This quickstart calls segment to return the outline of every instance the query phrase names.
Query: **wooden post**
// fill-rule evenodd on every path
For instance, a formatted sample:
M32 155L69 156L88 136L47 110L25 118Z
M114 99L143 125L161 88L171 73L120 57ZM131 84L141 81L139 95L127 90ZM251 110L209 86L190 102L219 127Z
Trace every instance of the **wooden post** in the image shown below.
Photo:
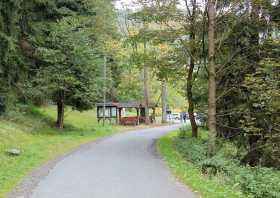
M97 116L98 124L100 121L99 108L97 105Z
M139 119L139 108L136 108L137 112L137 124L138 126L140 122Z
M122 115L121 114L122 108L119 108L118 111L119 117L118 115L119 119L119 124L121 124L121 119Z
M119 124L118 115L118 108L116 106L116 124Z
M103 67L104 66L103 70L104 74L104 79L102 80L104 80L103 95L103 126L105 125L105 121L106 115L105 117L106 105L106 63L107 59L106 61L106 56L104 56L104 63Z
M155 110L156 110L154 106L153 108L152 118L152 122L153 124L156 120L155 119L156 116L154 115L156 114Z

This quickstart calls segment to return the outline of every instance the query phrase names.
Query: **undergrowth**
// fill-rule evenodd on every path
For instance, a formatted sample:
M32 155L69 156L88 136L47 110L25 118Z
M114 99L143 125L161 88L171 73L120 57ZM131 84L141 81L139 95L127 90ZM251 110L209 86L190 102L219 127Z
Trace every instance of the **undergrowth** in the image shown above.
M238 150L234 144L228 141L222 140L217 141L216 151L214 156L210 157L207 154L207 131L201 130L200 133L200 137L196 139L191 137L191 132L189 128L183 128L179 130L178 135L172 138L173 145L177 152L186 160L191 163L200 170L200 172L210 179L216 181L216 182L225 184L235 190L241 192L246 195L257 198L280 198L280 172L274 169L258 166L260 167L252 167L241 165L238 156Z

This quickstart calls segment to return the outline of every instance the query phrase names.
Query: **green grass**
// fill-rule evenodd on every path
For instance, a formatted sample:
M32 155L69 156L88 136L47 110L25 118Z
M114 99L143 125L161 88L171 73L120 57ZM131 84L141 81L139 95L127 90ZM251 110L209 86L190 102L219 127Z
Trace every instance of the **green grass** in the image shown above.
M107 136L124 129L124 127L107 125L103 127L102 125L97 124L95 113L94 111L87 111L83 113L69 109L66 110L65 123L65 129L61 130L51 127L54 123L56 113L54 107L45 107L47 108L35 109L28 113L21 112L21 113L14 112L8 116L0 118L0 198L4 198L18 183L36 167L40 166L47 161L55 158L62 154L67 152L84 143L89 142L97 138ZM7 156L6 149L15 148L22 150L22 154L17 157Z
M157 143L157 147L160 154L172 171L179 179L181 181L191 188L197 194L204 198L246 198L241 192L232 190L232 188L216 180L213 180L208 177L203 175L199 169L193 164L189 162L182 158L175 148L173 144L173 139L177 135L177 131L159 139Z

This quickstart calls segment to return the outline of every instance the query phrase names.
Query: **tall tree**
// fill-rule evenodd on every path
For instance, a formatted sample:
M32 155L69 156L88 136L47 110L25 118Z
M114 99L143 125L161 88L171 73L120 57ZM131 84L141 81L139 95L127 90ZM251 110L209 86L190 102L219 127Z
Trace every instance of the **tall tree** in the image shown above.
M20 29L18 26L18 22L21 16L21 9L22 1L16 1L9 0L5 1L1 1L0 4L0 113L6 109L7 104L16 99L16 92L19 91L18 87L20 87L22 83L25 74L26 68L23 62L23 58L18 44L20 37Z
M217 5L216 32L216 56L217 74L216 78L217 84L217 132L219 137L235 140L240 150L244 155L240 157L243 163L247 163L251 165L256 165L260 163L268 165L277 164L274 152L278 150L275 141L279 128L275 119L275 115L279 115L277 108L275 108L275 103L270 100L279 101L274 98L276 93L274 86L278 83L269 71L277 71L277 67L273 59L277 53L276 47L279 42L279 24L275 10L279 9L279 1L229 1L226 3L219 2ZM264 81L260 80L261 77Z
M215 142L216 132L216 79L215 58L215 14L216 16L215 7L215 1L213 0L209 0L208 3L208 19L209 17L208 24L209 22L208 29L208 73L209 77L208 86L208 117L209 137L209 153L212 154Z
M149 76L150 76L148 60L149 54L149 47L148 24L148 18L145 13L146 9L145 4L143 9L136 12L128 13L128 17L132 26L128 27L129 26L126 27L128 35L127 36L127 40L130 44L130 46L133 50L132 54L131 59L138 68L143 71L143 102L145 110L145 116L144 114L146 124L150 124L150 115L149 111L150 103L150 85Z
M56 125L59 129L64 127L64 109L66 105L78 110L83 110L91 108L94 102L101 91L100 81L98 77L101 73L96 61L96 50L91 37L91 32L87 25L87 20L79 19L79 17L65 17L56 24L50 26L52 30L51 34L47 37L45 46L36 49L35 55L40 61L40 66L36 73L36 75L31 82L30 95L34 97L41 95L53 101L57 106L57 120Z
M187 67L187 90L188 108L188 112L191 124L192 130L192 136L197 138L198 134L198 129L195 118L194 113L194 108L193 91L194 73L196 58L196 36L197 14L197 4L196 0L192 0L191 3L191 8L189 7L188 0L185 0L185 3L187 10L189 18L190 25L189 30L190 48L189 57L189 67Z
M179 1L173 0L161 1L151 0L147 1L139 0L140 4L145 8L146 19L147 17L152 25L157 24L159 27L150 28L155 32L155 37L162 42L169 43L171 47L176 42L177 58L177 64L180 64L182 70L185 70L184 76L186 84L186 97L188 101L188 112L191 123L192 129L192 136L197 138L198 134L198 129L194 113L195 107L195 102L193 96L193 86L195 79L195 72L200 61L198 60L201 58L199 54L202 50L198 50L200 45L200 35L202 34L199 28L202 24L200 21L201 17L201 9L198 5L196 0L192 1L187 0L181 1L185 4L184 9L177 6ZM163 38L159 38L158 34ZM177 70L175 73L177 74Z

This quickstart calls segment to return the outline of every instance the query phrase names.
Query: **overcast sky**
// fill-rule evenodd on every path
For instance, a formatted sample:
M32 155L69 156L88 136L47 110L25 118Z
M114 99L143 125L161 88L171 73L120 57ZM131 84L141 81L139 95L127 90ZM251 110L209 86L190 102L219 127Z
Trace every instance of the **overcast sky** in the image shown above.
M129 9L133 9L137 8L136 4L133 2L136 0L116 0L115 5L117 9L122 9L124 7ZM197 0L197 3L200 4L205 1L201 0ZM183 1L185 0L179 0L181 3L183 8L184 6L185 8Z
M133 9L131 8L135 8L135 4L132 2L135 0L117 0L115 4L116 8L118 9L122 9L124 7L129 8Z

